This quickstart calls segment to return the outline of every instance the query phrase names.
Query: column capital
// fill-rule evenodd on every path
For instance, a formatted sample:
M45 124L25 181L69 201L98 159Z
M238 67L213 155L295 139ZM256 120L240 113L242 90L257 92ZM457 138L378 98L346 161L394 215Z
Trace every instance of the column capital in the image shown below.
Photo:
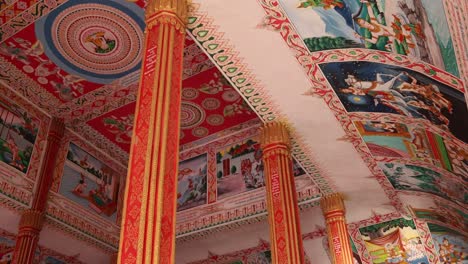
M159 14L168 13L172 15L177 17L177 18L185 23L187 19L188 15L188 0L150 0L146 7L146 19L150 19L154 16Z
M44 222L45 217L45 213L44 212L39 210L28 209L24 211L23 212L20 221L19 225L20 233L22 229L26 229L30 230L31 229L39 231L42 229Z
M341 194L339 193L332 193L334 194L329 194L321 197L320 204L324 215L328 214L332 212L340 211L345 212L345 208L343 199Z
M265 153L272 147L277 146L281 146L285 147L289 152L290 144L290 136L288 128L285 123L281 122L270 122L272 123L267 123L262 126L260 134L260 143Z

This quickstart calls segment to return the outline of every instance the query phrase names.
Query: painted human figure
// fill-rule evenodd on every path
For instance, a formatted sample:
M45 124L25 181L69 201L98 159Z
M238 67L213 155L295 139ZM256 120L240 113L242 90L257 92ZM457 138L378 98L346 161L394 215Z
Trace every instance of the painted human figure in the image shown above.
M87 186L87 184L85 180L85 176L81 173L80 174L80 179L78 183L72 191L72 192L81 197L87 197L87 195L85 193Z
M370 38L366 38L357 33L355 35L359 38L365 41L376 45L377 50L383 50L392 51L392 47L391 44L397 44L403 47L402 51L396 50L400 53L409 54L409 48L415 48L416 46L411 39L411 31L407 30L412 28L404 27L400 19L396 17L395 21L393 22L391 26L384 25L375 15L370 3L368 0L360 0L365 5L367 9L367 13L370 17L369 22L361 18L355 18L356 24L362 28L367 29L371 34ZM389 40L387 42L383 42L380 38L386 38Z
M8 136L8 137L5 143L6 147L10 150L12 157L10 162L8 163L14 167L18 168L19 170L23 170L25 167L22 162L22 160L20 154L20 150L12 136Z

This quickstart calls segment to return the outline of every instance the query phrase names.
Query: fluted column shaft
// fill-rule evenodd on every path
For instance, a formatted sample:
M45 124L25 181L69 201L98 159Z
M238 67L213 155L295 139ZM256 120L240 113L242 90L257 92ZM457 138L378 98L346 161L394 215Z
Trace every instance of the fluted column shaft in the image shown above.
M330 249L330 253L334 264L353 264L353 256L346 223L344 202L340 194L337 193L328 195L321 198L321 207L326 221L328 240Z
M53 180L54 170L56 166L57 155L61 140L64 133L64 124L60 119L53 118L50 124L46 143L44 157L39 172L36 188L34 192L31 208L24 211L21 217L19 225L19 229L13 257L13 263L22 264L28 264L33 263L34 257L39 239L39 235L45 219L45 212L49 193Z
M270 227L270 234L272 257L273 264L304 264L304 259L303 246L299 218L299 211L293 173L289 134L285 125L281 123L269 123L264 125L261 132L261 143L263 151L263 156L266 185L268 216Z
M139 91L138 94L126 189L122 223L120 246L118 263L133 264L149 263L153 264L166 263L174 263L176 206L179 142L183 49L185 37L185 22L187 18L187 2L183 0L153 0L148 3L146 11L145 52L143 59Z

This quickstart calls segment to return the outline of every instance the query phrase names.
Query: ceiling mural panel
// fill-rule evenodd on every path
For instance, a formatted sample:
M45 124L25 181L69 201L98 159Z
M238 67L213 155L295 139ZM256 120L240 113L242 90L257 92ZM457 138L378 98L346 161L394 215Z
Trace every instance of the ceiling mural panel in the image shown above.
M434 178L411 174L407 180L417 187L408 189L418 192L435 194L463 204L467 189L455 190L445 188L455 183L462 187L467 174L465 169L467 141L466 134L467 128L464 119L468 115L463 83L452 75L428 64L422 63L412 55L399 52L395 54L359 49L364 44L348 46L347 51L339 48L328 50L319 47L325 41L332 41L336 44L345 45L350 44L339 31L336 36L313 31L314 28L308 27L313 21L323 25L316 30L334 31L339 23L348 23L348 34L361 39L363 35L355 34L357 21L350 23L346 19L352 12L361 25L358 33L364 32L364 36L371 37L362 27L377 26L378 21L367 14L360 18L358 12L372 12L383 18L387 18L387 9L379 13L379 4L386 8L395 5L408 13L412 6L422 12L425 5L438 4L422 1L401 1L393 3L377 1L338 1L328 2L304 1L293 7L292 1L282 1L267 0L259 1L266 12L265 25L280 32L283 38L295 53L297 60L305 69L314 88L305 94L322 97L335 114L347 133L345 140L352 142L360 153L396 208L405 211L395 190L405 190L394 184L394 178L403 173L390 173L380 166L383 161L404 164L412 164L430 172L433 165L445 169L444 176L437 172L438 177ZM439 30L446 27L446 20L439 11L439 21L432 25ZM441 42L437 39L426 50L431 51L426 55L431 55L436 50L443 50L437 45ZM391 11L392 23L405 17ZM447 192L453 196L454 191L460 191L457 199L447 197ZM327 81L331 88L318 85L319 80ZM426 14L423 19L436 19L433 15ZM454 70L454 66L444 65L447 71ZM390 179L393 185L388 184L386 173L391 174ZM312 43L317 44L316 49L310 50ZM433 33L433 37L441 38L441 34ZM396 47L397 42L394 38L391 44ZM308 32L308 40L303 36L304 32ZM352 11L353 6L358 7L357 12ZM433 64L435 61L422 59ZM369 6L373 7L366 11Z
M409 0L399 1L345 0L328 1L296 0L280 0L281 4L308 48L312 52L330 49L355 48L363 48L374 49L404 55L427 62L458 76L459 74L455 53L442 0Z
M435 81L420 73L404 68L372 62L350 62L342 62L324 63L319 66L348 112L366 112L389 113L404 115L409 117L426 119L432 123L449 131L462 141L468 142L468 136L465 132L468 128L465 118L468 114L465 97L463 93L439 82Z

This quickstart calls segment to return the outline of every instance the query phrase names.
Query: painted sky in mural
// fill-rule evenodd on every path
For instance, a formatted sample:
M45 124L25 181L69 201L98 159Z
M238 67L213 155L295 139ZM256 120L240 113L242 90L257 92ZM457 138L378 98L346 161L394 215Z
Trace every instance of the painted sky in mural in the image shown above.
M425 254L425 250L415 226L413 220L408 220L401 218L361 228L359 230L365 243L366 248L375 264L394 263L407 263L412 264L429 263L429 262Z
M187 160L181 161L179 164L178 182L177 199L177 210L180 211L195 207L206 203L207 195L207 154L202 154L204 155L197 156Z
M60 185L59 193L71 200L92 211L108 219L115 221L116 219L117 204L119 185L119 180L116 173L109 167L75 144L70 143L69 150L67 156L67 160L65 164L62 179Z
M431 223L428 223L428 226L435 244L437 253L438 253L441 263L447 263L468 264L468 239L462 234L447 227Z
M380 167L395 189L400 190L416 191L421 192L430 193L457 203L463 205L468 202L468 190L466 184L461 183L459 180L449 177L443 177L440 173L424 167L413 165L397 163L379 163L379 167Z
M27 171L38 131L39 120L31 117L29 113L19 108L19 107L1 99L0 100L0 160L14 168L24 173Z
M295 26L310 51L333 49L360 47L391 52L415 57L444 69L457 76L459 75L454 49L446 17L443 11L444 7L441 0L406 0L402 1L364 0L280 0L283 7Z
M391 113L416 118L425 119L442 128L451 131L453 135L468 144L468 123L466 119L468 113L463 93L417 72L400 67L379 63L356 61L349 62L337 62L320 64L320 67L341 101L348 112L370 112Z

